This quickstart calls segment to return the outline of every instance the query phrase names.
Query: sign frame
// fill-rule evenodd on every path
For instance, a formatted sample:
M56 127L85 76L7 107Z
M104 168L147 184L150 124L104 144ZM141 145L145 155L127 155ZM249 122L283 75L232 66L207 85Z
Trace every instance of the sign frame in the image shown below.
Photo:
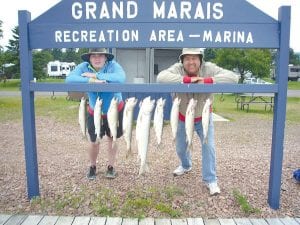
M283 152L284 142L284 134L286 114L288 70L289 54L290 20L291 6L283 6L278 9L278 21L270 18L247 2L239 0L223 0L224 8L226 4L242 4L240 11L249 13L238 21L235 14L224 21L213 21L209 19L203 22L199 22L199 26L224 27L240 26L245 28L253 26L259 28L262 34L266 34L262 28L267 25L268 38L265 40L256 44L248 45L233 43L231 46L226 43L209 43L203 44L197 42L167 43L152 43L142 41L140 45L133 45L137 47L171 47L203 47L224 48L228 47L251 48L274 48L278 49L276 68L277 73L275 84L265 85L225 84L216 84L204 86L199 89L195 84L109 84L101 85L101 91L110 91L117 90L131 92L187 92L210 93L239 93L244 92L253 93L257 92L264 93L274 93L274 112L272 134L271 159L269 181L268 202L271 208L275 209L279 209L280 205L280 198ZM18 11L19 21L21 86L22 96L23 126L24 144L26 167L28 198L30 199L40 195L38 173L35 118L34 96L34 92L39 91L100 91L98 86L94 84L66 84L34 83L33 76L32 50L36 48L53 48L57 47L61 48L78 47L118 47L123 48L127 45L112 43L96 43L92 42L80 43L54 43L49 37L45 38L45 34L49 34L44 29L52 29L56 26L63 29L67 26L65 22L71 23L61 15L62 19L58 19L54 16L59 12L60 7L71 4L74 0L63 0L35 20L31 22L31 14L25 10ZM112 26L116 25L116 21L104 20L100 20L88 22L78 20L68 26L75 28L87 26L91 28L102 23L108 23ZM178 19L171 19L171 23L181 24L183 26L191 26L190 21L178 21ZM139 21L139 26L143 25L148 26L148 22L138 17L130 26ZM163 19L157 22L163 27L166 21ZM179 4L181 0L174 0L175 4ZM208 4L209 0L205 0L201 2ZM143 0L134 0L139 4ZM53 22L54 18L58 22Z

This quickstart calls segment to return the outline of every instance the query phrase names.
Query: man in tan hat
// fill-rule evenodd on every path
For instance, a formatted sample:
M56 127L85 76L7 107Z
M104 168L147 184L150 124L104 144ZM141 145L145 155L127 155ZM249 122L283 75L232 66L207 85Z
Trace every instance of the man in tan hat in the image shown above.
M208 135L207 144L203 139L203 129L201 121L202 112L206 99L209 98L213 101L213 94L207 93L175 93L175 97L179 97L181 101L179 108L179 120L176 138L176 151L181 163L173 172L174 176L179 176L189 172L192 168L192 163L190 151L187 151L187 147L185 127L185 116L187 107L190 99L193 98L197 101L195 112L194 125L195 130L200 139L202 146L202 179L208 188L211 195L215 195L220 193L220 189L217 183L216 168L215 143L214 140L214 127L211 112L209 119ZM212 63L204 61L204 49L198 48L184 48L181 55L179 57L180 62L173 65L167 69L162 71L158 74L157 81L159 82L190 83L209 84L216 83L238 83L239 76L232 72L219 67ZM210 106L210 111L212 111L212 106Z
M108 164L105 176L108 178L115 178L117 174L114 167L116 159L117 149L116 145L113 145L106 115L112 99L117 98L119 103L118 107L119 113L119 125L117 133L118 139L122 134L122 116L124 103L122 99L122 94L119 92L88 92L89 101L87 121L87 126L90 139L89 155L90 163L89 169L87 175L88 179L92 180L96 178L96 162L99 151L99 144L96 140L94 121L94 109L97 98L102 99L102 124L100 134L101 138L106 135L108 138ZM101 83L124 83L126 78L124 70L118 63L113 60L114 56L104 48L91 48L88 53L83 54L81 57L84 62L76 66L76 67L69 75L66 79L66 83L99 83L101 86Z

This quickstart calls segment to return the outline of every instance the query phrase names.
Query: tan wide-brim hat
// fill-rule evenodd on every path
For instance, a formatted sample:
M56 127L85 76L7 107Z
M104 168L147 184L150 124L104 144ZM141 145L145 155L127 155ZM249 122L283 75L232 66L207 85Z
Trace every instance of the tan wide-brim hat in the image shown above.
M83 54L81 55L81 59L84 61L89 62L90 56L90 55L95 54L102 54L106 55L108 61L111 61L114 57L114 55L108 52L107 49L103 48L90 48L88 53Z
M204 48L184 48L182 49L182 53L179 57L179 60L182 61L183 56L188 55L200 55L204 56Z

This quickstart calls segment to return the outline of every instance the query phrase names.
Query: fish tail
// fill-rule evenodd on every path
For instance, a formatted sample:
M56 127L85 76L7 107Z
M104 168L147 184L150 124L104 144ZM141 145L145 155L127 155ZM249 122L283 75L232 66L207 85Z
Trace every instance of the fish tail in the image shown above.
M131 147L127 149L126 158L126 159L130 157L132 154L132 152Z

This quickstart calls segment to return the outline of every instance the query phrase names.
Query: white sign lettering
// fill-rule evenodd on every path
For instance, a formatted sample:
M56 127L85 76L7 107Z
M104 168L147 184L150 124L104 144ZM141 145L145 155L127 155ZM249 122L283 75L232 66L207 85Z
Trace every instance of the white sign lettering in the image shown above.
M73 42L90 42L94 43L99 42L120 42L118 41L127 42L138 42L139 40L139 31L137 30L115 30L112 29L108 30L73 30L75 31L65 30L63 31L59 30L55 31L55 42L66 42L64 43Z
M131 19L135 18L138 14L138 6L136 2L134 1L127 1L124 3L123 1L115 2L111 2L111 7L109 7L109 4L105 1L99 2L87 1L83 3L79 2L74 2L72 5L71 11L72 13L72 17L76 20L82 19L86 20L109 19Z
M206 5L202 2L198 2L194 8L194 2L185 1L181 1L179 6L175 4L172 0L168 6L164 0L160 4L155 1L153 3L153 18L156 19L203 19L201 20L208 19L212 19L219 20L223 18L223 4L219 2L213 3L207 2Z
M152 30L149 40L151 42L182 42L184 41L183 36L183 34L181 30L178 31L174 30L157 30L159 31Z

